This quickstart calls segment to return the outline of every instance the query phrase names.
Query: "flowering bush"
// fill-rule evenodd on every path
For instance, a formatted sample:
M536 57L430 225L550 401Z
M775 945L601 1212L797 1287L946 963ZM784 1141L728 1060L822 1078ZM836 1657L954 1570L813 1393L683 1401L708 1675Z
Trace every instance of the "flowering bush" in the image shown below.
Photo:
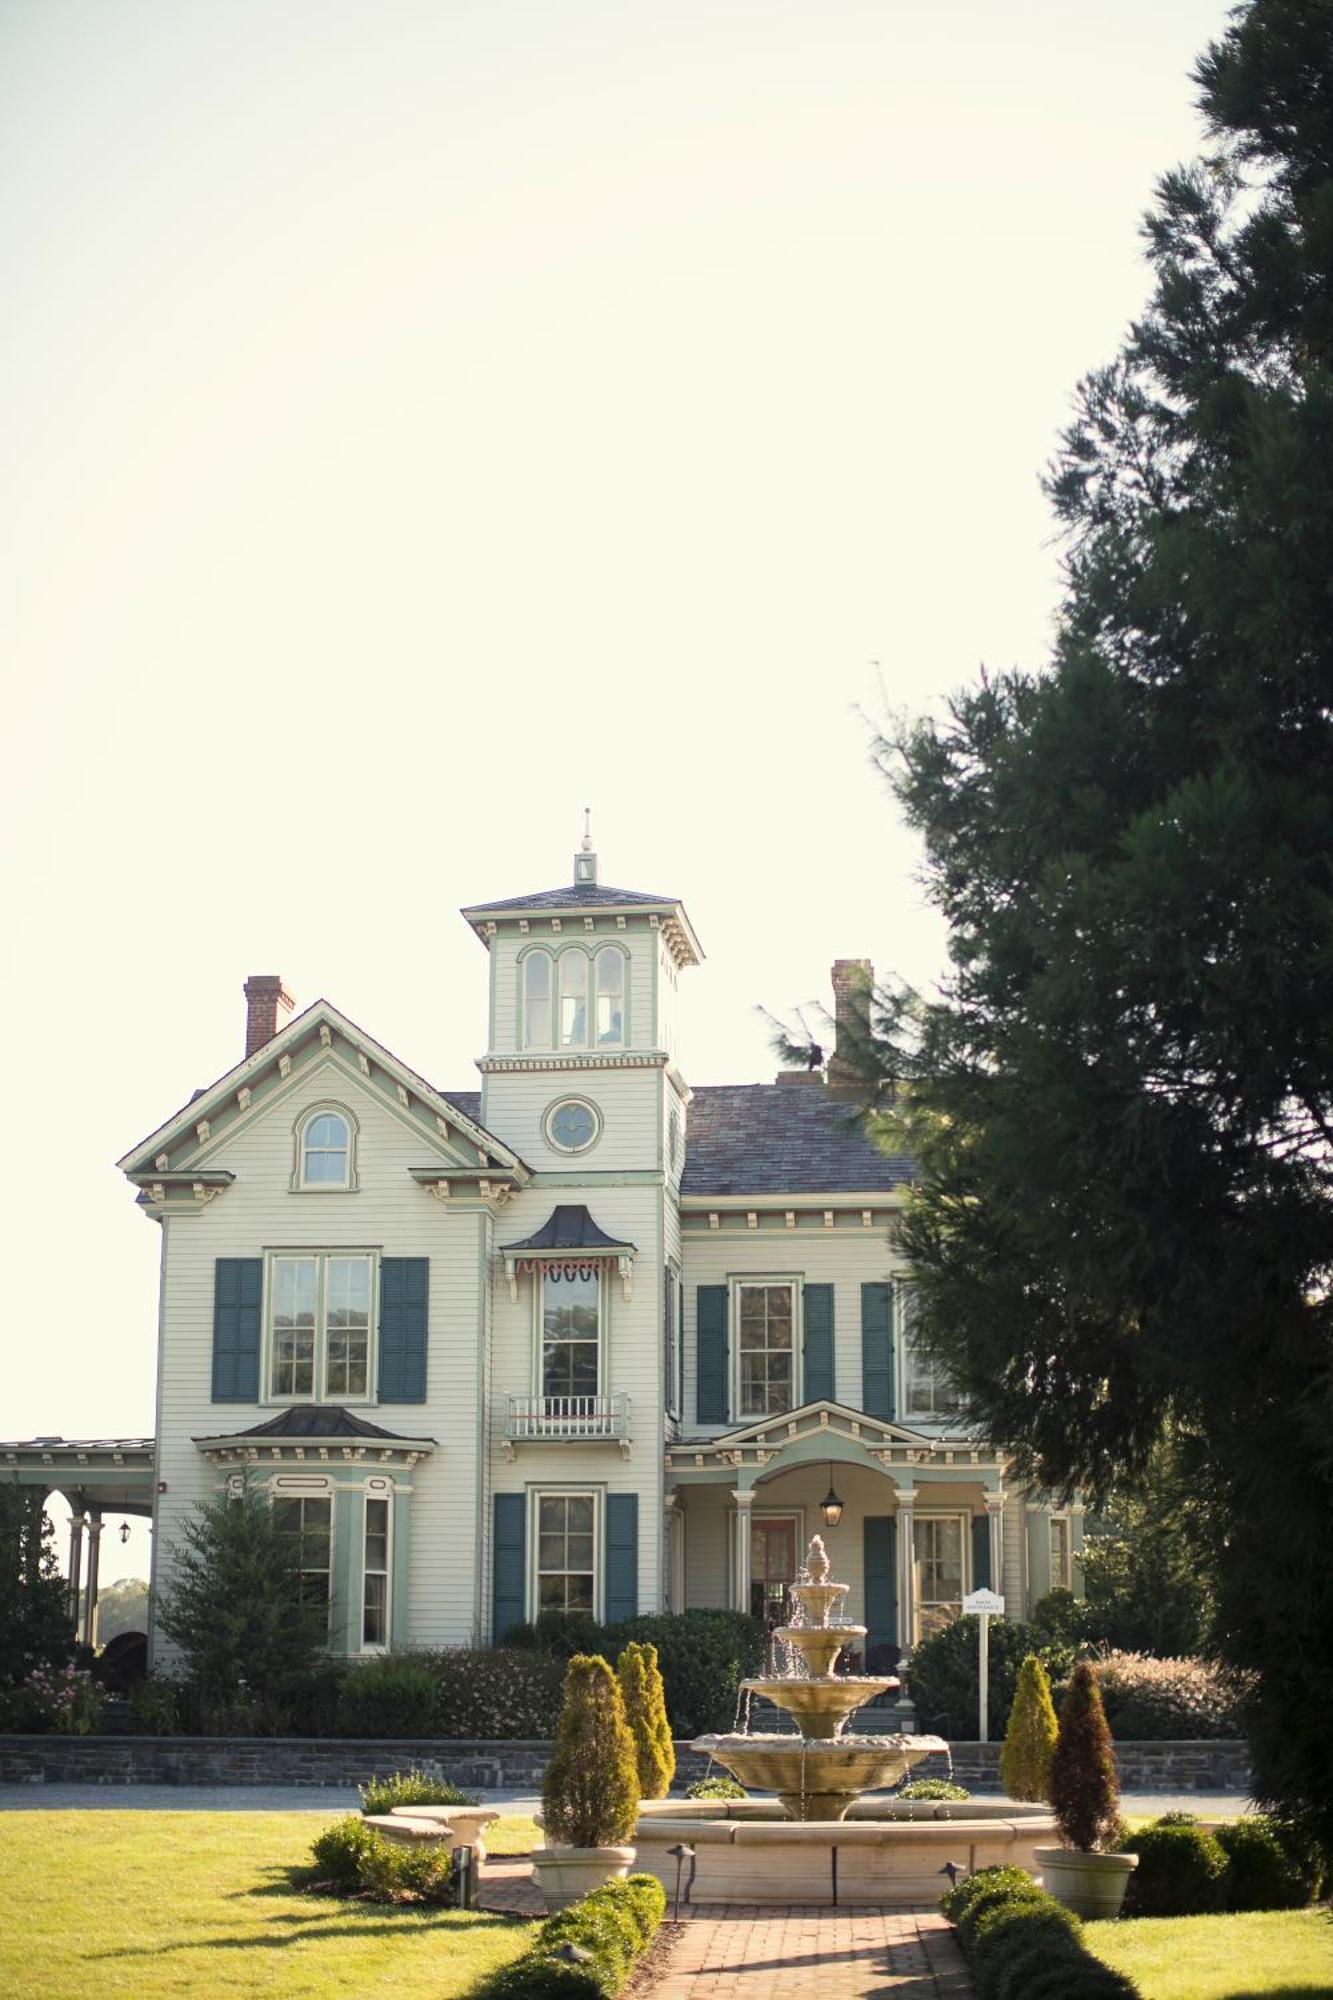
M415 1656L428 1664L438 1683L437 1732L444 1738L548 1738L554 1735L561 1705L565 1663L544 1652L513 1648L459 1649Z
M88 1735L95 1730L100 1718L102 1695L91 1674L70 1664L63 1667L39 1666L32 1670L23 1684L21 1698L30 1726L51 1728L54 1732L74 1735Z
M1098 1662L1098 1678L1108 1724L1114 1736L1119 1740L1225 1738L1242 1735L1241 1709L1245 1691L1218 1666L1198 1658L1162 1659L1143 1654L1113 1651Z

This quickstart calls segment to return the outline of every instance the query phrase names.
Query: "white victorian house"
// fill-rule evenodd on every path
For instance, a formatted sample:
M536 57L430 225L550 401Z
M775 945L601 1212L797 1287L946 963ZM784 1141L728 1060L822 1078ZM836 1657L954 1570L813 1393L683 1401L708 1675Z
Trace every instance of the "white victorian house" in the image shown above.
M331 1649L346 1656L391 1647L486 1642L545 1609L590 1611L600 1619L697 1606L777 1609L810 1533L823 1531L876 1667L958 1612L964 1593L983 1584L1002 1589L1014 1613L1072 1575L1082 1524L1012 1481L1004 1450L977 1437L911 1343L910 1290L894 1247L895 1218L911 1168L870 1146L839 1070L692 1091L676 1063L679 983L702 953L677 899L600 885L595 855L582 852L571 885L464 910L488 960L488 1034L479 1092L430 1084L324 1000L293 1017L279 978L251 978L244 1059L129 1152L120 1164L162 1233L160 1356L152 1504L159 1577L192 1507L224 1491L265 1493L298 1538L308 1589L328 1602ZM837 1014L846 1031L869 968L846 960L833 967ZM834 1488L842 1514L829 1528L821 1504Z

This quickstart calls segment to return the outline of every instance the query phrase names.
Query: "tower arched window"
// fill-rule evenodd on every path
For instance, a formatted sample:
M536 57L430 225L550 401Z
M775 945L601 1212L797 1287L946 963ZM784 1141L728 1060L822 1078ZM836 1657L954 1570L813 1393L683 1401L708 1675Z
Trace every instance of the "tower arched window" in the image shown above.
M560 964L559 1039L561 1047L580 1047L588 1044L589 961L583 950L573 949L562 953Z
M523 962L523 1046L545 1048L551 1045L551 1004L552 966L549 954L543 950L533 950L528 953Z
M318 1109L307 1115L298 1132L297 1186L303 1189L326 1190L347 1189L354 1186L353 1129L349 1117L337 1109Z
M624 1003L625 959L620 950L613 946L606 946L597 953L595 964L596 1002L596 1041L599 1046L620 1045L624 1040Z

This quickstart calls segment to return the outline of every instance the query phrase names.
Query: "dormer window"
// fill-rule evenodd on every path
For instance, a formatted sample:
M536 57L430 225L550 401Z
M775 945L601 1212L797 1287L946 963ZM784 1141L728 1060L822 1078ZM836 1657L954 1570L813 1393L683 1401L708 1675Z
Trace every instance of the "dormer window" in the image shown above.
M319 1107L307 1114L297 1129L297 1164L294 1186L300 1190L323 1191L351 1190L355 1187L354 1154L354 1126L350 1115L337 1107Z

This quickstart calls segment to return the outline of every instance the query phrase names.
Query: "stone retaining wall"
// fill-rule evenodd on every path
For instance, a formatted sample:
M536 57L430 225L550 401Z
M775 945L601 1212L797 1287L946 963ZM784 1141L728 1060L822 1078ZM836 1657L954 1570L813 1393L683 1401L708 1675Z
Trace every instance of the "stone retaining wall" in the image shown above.
M547 1740L484 1741L272 1738L268 1739L108 1736L0 1735L0 1783L120 1783L236 1786L254 1784L349 1786L414 1765L423 1765L465 1787L538 1789L549 1753ZM1156 1793L1245 1791L1249 1780L1245 1745L1234 1740L1118 1742L1115 1749L1124 1790ZM953 1772L958 1781L979 1792L999 1792L999 1744L953 1743ZM705 1773L707 1759L677 1742L677 1785L682 1787ZM916 1776L946 1774L942 1755L917 1768Z

